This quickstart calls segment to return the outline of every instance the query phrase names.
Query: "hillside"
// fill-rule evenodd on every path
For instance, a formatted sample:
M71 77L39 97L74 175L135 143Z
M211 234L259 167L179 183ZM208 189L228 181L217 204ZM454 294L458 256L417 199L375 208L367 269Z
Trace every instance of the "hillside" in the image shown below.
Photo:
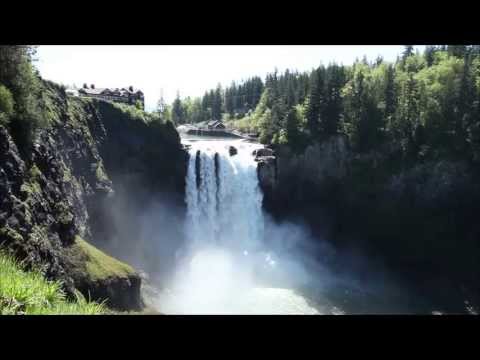
M121 310L139 310L142 306L140 292L141 278L133 268L107 255L95 247L105 248L114 230L110 223L111 208L118 199L117 189L131 195L130 226L141 221L136 212L140 206L146 206L145 193L168 192L182 198L184 171L182 160L185 156L173 126L152 119L143 111L102 101L67 96L63 88L51 82L39 80L37 99L42 121L29 133L29 137L23 136L16 125L21 122L12 114L10 123L0 121L0 242L5 251L14 255L25 264L25 269L41 269L46 279L62 282L62 289L69 298L74 299L77 289L85 296L97 301L106 301L107 306ZM129 241L135 245L136 238L117 238L117 242Z

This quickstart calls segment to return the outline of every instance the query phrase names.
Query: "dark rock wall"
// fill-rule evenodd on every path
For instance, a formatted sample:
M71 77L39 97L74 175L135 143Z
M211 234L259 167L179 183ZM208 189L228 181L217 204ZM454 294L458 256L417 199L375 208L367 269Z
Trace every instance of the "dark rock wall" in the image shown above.
M264 208L277 218L300 217L308 222L318 238L326 239L339 249L358 249L374 258L381 258L392 271L440 301L455 303L454 311L459 309L466 298L480 300L480 290L477 280L480 274L480 226L475 216L480 212L480 197L479 176L472 164L450 160L428 162L408 169L394 169L389 161L374 153L366 154L356 154L350 151L344 137L335 137L322 143L309 146L304 152L297 154L284 146L276 146L275 151L275 160L260 160L258 170L260 183L264 193Z
M105 102L69 98L53 84L46 82L44 95L48 97L52 120L49 127L40 131L34 145L22 158L8 130L0 125L0 241L6 249L14 253L28 265L43 268L47 278L62 280L68 294L73 294L75 288L81 288L83 293L109 295L120 308L126 308L125 291L135 291L133 298L140 298L140 277L136 274L128 281L129 287L122 283L112 295L112 286L104 287L100 284L86 281L78 275L70 253L76 235L102 248L102 242L108 242L111 235L109 205L115 204L117 180L122 191L129 194L129 199L137 199L136 204L132 204L132 225L141 220L135 218L135 210L141 202L143 207L148 206L148 200L155 198L156 193L171 193L169 201L182 208L187 155L181 147L178 135L173 127L161 124L153 125L138 121L114 109L113 105ZM128 177L133 180L129 183L123 180ZM134 237L128 241L136 242ZM119 279L110 279L114 283Z

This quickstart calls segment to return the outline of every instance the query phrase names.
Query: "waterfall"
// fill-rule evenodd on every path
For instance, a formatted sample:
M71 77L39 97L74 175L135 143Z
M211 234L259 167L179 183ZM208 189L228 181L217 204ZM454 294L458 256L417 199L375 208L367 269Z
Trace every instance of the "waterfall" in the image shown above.
M311 307L304 298L289 288L267 286L261 280L262 274L278 270L272 253L265 247L266 221L262 208L263 195L259 185L257 169L253 151L264 146L239 140L204 140L184 142L190 146L185 197L187 208L185 227L186 246L181 255L177 256L177 265L170 282L160 294L157 306L158 310L168 314L318 314L317 310ZM295 269L289 263L280 261L285 273ZM236 154L230 154L231 145L236 149Z
M190 156L186 184L186 193L187 215L186 229L187 241L196 246L220 245L225 247L247 251L254 250L263 240L263 224L262 201L263 195L259 186L255 161L252 152L262 146L239 141L205 141L193 143L189 151ZM235 146L237 154L231 156L229 152L230 146Z

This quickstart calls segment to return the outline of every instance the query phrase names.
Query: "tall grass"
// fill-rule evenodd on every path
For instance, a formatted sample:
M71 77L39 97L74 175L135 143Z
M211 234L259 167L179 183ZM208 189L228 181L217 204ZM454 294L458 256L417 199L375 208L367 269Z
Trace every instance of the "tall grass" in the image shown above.
M52 315L59 314L82 315L90 315L103 314L107 311L104 305L88 301L78 292L76 301L71 301L67 300L64 293L61 288L61 283L57 281L47 281L39 271L25 271L22 265L13 258L0 251L0 314L5 315L23 314L28 315Z

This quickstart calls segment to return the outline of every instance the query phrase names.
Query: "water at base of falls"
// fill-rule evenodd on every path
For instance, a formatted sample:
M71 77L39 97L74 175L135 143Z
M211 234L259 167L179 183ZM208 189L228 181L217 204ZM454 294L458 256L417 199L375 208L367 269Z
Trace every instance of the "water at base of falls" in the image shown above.
M189 145L190 156L186 184L187 217L185 227L187 246L180 255L175 273L169 284L156 299L155 306L160 312L167 314L321 314L319 310L308 303L306 299L287 286L283 287L281 281L272 286L265 281L265 276L276 271L275 267L281 267L282 263L275 259L263 245L264 235L264 215L262 209L262 201L263 195L259 187L256 166L253 151L264 146L240 140L202 140L192 141L184 140L184 144ZM329 309L321 313L333 313Z

